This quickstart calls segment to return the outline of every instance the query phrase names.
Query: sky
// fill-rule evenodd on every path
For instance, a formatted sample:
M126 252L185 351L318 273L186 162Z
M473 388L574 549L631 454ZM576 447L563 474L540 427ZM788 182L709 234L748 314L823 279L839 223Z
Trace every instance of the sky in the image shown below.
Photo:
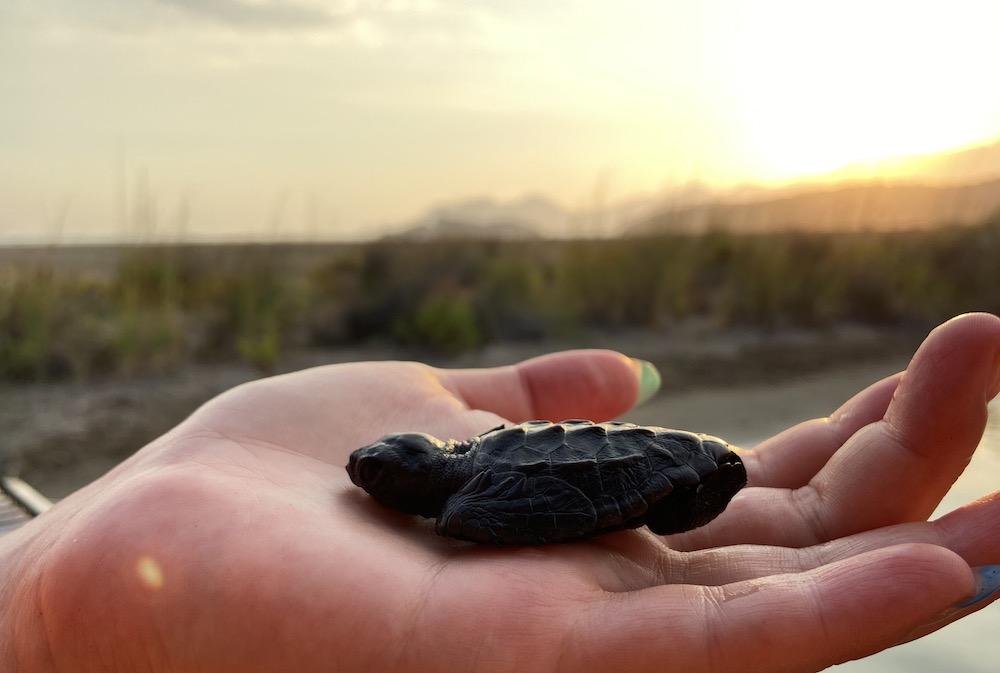
M539 193L570 210L635 194L663 192L695 180L713 185L786 180L884 157L939 151L995 138L1000 132L1000 88L995 85L1000 4L991 0L935 2L904 0L659 0L479 2L472 0L5 0L0 5L0 241L362 238L407 221L434 204L481 195L504 199Z

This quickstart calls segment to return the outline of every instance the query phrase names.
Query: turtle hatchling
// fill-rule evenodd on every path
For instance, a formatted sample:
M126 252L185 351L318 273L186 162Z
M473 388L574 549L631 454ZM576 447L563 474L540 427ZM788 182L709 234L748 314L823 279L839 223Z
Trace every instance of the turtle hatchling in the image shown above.
M378 501L397 510L436 519L436 532L441 535L482 543L531 545L568 541L646 524L656 534L674 534L702 526L720 514L748 479L741 459L725 441L707 435L620 422L596 423L584 420L567 420L559 423L532 421L508 427L501 426L466 441L444 441L420 432L389 435L352 453L347 468L350 478Z

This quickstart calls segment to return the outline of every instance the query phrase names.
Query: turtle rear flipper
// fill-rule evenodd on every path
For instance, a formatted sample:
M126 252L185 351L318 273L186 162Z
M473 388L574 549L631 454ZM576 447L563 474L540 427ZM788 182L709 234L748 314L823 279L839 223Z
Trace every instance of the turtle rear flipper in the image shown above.
M528 477L515 471L497 474L485 469L447 500L444 510L437 520L436 531L441 535L485 543L500 544L540 544L582 537L594 532L596 513L592 502L578 489L563 480L548 476Z
M720 460L718 469L704 477L699 484L676 488L668 495L655 503L646 513L646 523L650 530L659 535L668 535L688 531L706 524L722 513L734 495L747 484L747 475L743 463L735 453L729 453Z

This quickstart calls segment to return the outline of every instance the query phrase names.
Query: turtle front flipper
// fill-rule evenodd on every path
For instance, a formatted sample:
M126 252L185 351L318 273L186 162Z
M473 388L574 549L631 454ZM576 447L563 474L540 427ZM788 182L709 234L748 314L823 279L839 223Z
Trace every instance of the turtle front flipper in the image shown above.
M483 543L498 544L541 544L577 538L594 533L596 513L592 502L578 489L563 480L548 476L529 477L516 471L497 474L485 469L448 499L436 525L437 534Z

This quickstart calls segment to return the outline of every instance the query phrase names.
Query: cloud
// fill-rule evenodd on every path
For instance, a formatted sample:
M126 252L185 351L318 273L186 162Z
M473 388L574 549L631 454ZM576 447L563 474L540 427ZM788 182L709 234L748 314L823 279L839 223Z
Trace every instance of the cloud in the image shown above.
M319 48L346 48L419 50L419 54L437 53L476 52L491 49L488 9L462 0L86 0L34 0L0 0L0 42L18 41L52 45L83 44L95 39L109 45L162 53L174 51L177 63L195 61L232 67L241 64L294 60L299 45L312 50Z
M342 22L346 17L342 15L337 15L325 8L315 5L296 2L249 2L245 0L157 0L159 2L234 28L252 30L296 30L328 27Z

